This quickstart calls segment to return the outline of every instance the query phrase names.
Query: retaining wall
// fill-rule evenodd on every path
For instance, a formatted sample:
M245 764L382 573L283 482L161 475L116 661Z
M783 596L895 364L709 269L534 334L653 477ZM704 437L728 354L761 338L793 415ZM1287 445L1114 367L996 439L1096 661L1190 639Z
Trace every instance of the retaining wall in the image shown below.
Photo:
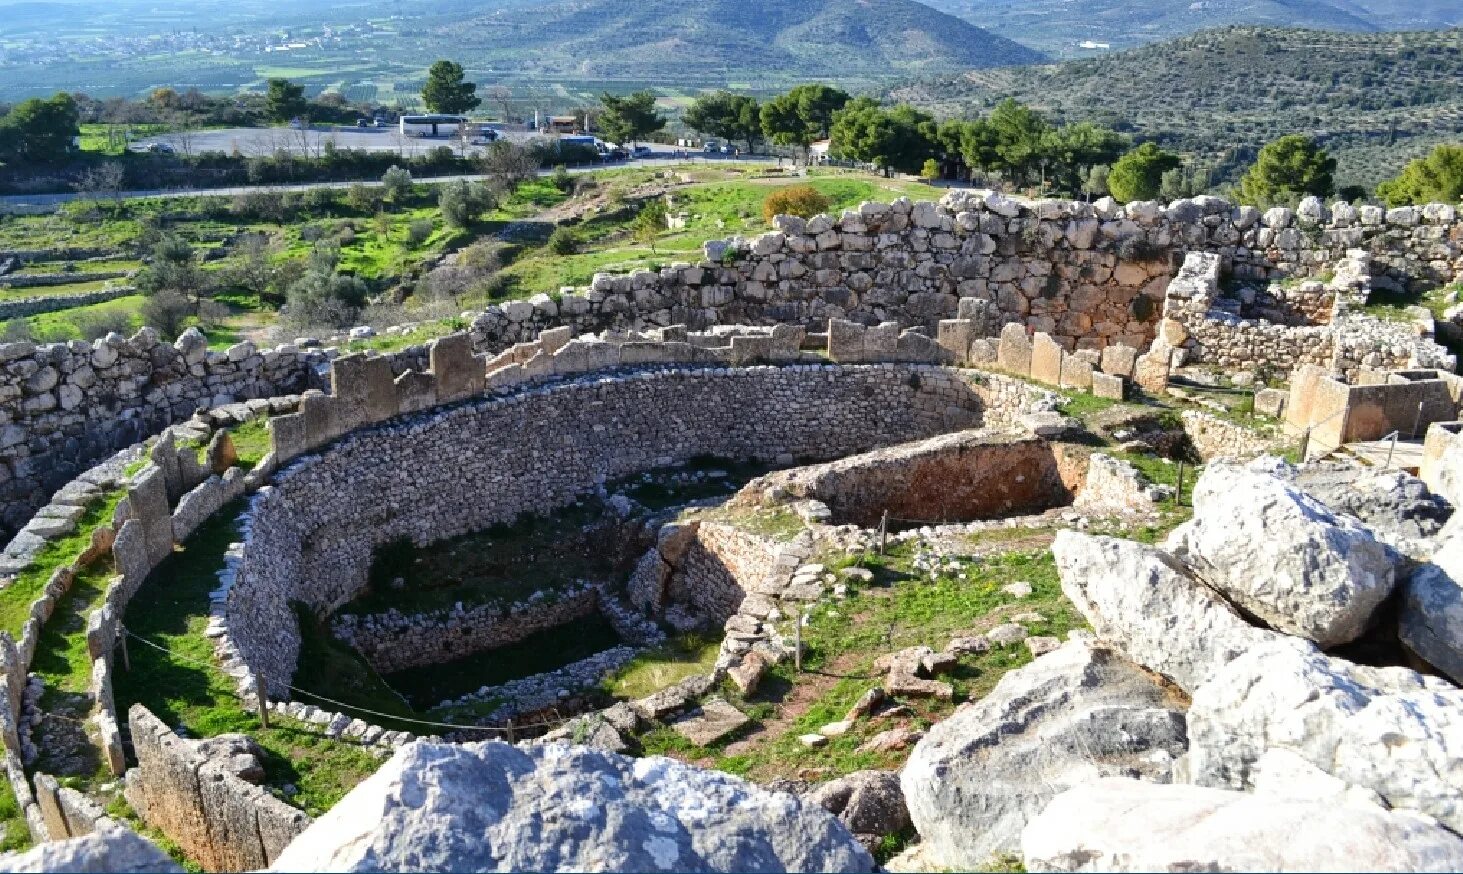
M28 297L0 302L0 321L21 318L105 302L136 293L136 289L130 286L118 286L73 294ZM4 278L0 276L0 286L5 284ZM74 278L67 280L75 282Z
M491 306L472 322L473 351L495 352L532 339L542 330L565 325L574 333L685 324L694 329L726 323L788 323L812 326L839 317L870 325L887 320L933 333L939 320L957 316L961 299L976 303L983 336L994 336L1007 321L1050 336L1067 351L1122 344L1143 349L1152 338L1175 255L1190 250L1216 253L1233 276L1258 280L1320 274L1354 247L1369 251L1378 286L1424 287L1449 282L1459 274L1463 235L1455 207L1441 204L1392 210L1306 202L1299 211L1236 207L1218 198L1201 197L1169 204L1047 201L1027 203L973 191L953 191L940 203L867 204L836 217L779 220L779 230L757 238L708 244L708 260L619 276L597 275L589 289ZM223 353L210 352L196 333L169 347L147 330L129 340L114 336L93 344L0 345L0 536L16 531L49 494L91 462L210 405L295 393L318 384L313 370L327 360L325 353L284 346L263 352L243 343Z
M917 365L836 366L794 365L737 369L683 367L584 379L477 401L356 431L320 455L302 458L256 496L241 570L228 595L229 635L245 662L275 682L293 675L299 640L288 602L298 600L326 613L353 598L364 584L374 547L403 535L421 545L565 505L599 482L703 454L761 459L837 457L979 423L986 404L959 370Z

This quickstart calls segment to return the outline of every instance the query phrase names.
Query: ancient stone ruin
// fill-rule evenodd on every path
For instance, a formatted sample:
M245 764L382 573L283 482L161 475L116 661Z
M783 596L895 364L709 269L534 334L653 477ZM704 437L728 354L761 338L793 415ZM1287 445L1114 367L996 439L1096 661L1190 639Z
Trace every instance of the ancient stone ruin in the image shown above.
M1463 500L1462 383L1438 332L1366 317L1370 290L1454 281L1463 262L1453 207L1381 211L1315 203L1264 213L1209 197L1159 204L1024 202L959 190L937 204L866 204L837 218L779 219L775 233L708 246L706 262L595 279L590 290L492 306L462 332L392 354L343 353L309 344L210 352L195 333L166 346L151 331L84 344L5 348L5 519L17 531L0 556L4 587L30 597L0 634L0 731L8 780L39 848L20 865L165 866L133 828L151 829L207 870L551 869L874 870L968 869L1014 858L1030 869L1222 867L1445 869L1462 865L1463 569L1455 507ZM981 590L991 622L883 651L854 703L795 739L800 751L861 739L845 753L903 767L783 778L767 786L644 751L725 751L755 724L757 695L799 676L814 629L876 599L968 584L1000 557L1053 562L1051 574ZM183 649L131 633L128 608L181 582L203 534L217 542L187 657L216 680L237 727L198 738L128 676L141 646ZM282 757L265 721L368 763L366 778L335 805L309 812L277 779ZM472 581L409 582L423 555L522 538L525 558ZM683 634L710 640L709 657L648 690L612 696L604 685ZM1346 463L1290 465L1397 432L1415 443L1418 477ZM1253 393L1250 417L1189 395L1208 371L1289 382ZM364 707L316 684L326 672L380 679L392 711ZM1044 584L1070 627L1021 604ZM63 677L45 663L59 635L79 663ZM535 667L478 682L474 670L520 660ZM903 549L898 579L868 566ZM548 639L566 652L523 654Z

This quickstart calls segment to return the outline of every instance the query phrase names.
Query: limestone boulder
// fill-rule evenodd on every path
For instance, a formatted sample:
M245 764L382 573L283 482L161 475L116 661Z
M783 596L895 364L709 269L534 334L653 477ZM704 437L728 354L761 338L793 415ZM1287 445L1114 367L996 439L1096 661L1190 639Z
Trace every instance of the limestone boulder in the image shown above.
M1052 547L1064 593L1091 624L1097 635L1133 661L1168 678L1187 691L1195 690L1218 666L1278 635L1252 626L1214 592L1195 579L1182 564L1162 550L1135 542L1065 530L1058 532Z
M661 756L635 759L584 747L556 744L519 748L498 741L455 745L419 743L408 745L290 844L274 863L275 871L555 871L872 871L873 859L835 818L822 808L784 793L769 792L730 775L696 768Z
M1022 833L1022 850L1027 871L1043 871L1454 871L1463 865L1463 839L1420 816L1388 811L1378 806L1352 806L1183 785L1160 785L1125 779L1101 779L1059 795Z
M946 869L973 870L1000 854L1018 851L1022 828L1059 792L1099 776L1129 774L1160 782L1170 781L1175 759L1186 751L1184 714L1154 681L1111 649L1074 640L1026 666L1005 675L990 694L932 727L914 748L899 778L905 799L928 858Z
M1422 541L1437 535L1452 513L1452 509L1446 501L1431 493L1422 481L1402 471L1381 471L1349 465L1320 463L1298 468L1287 465L1278 467L1277 471L1336 514L1349 516L1361 522L1386 543L1408 555L1422 555L1428 550Z
M1414 569L1404 586L1399 613L1399 636L1403 644L1413 653L1459 684L1463 684L1463 530L1454 525L1433 552L1431 561Z
M807 800L814 802L835 815L865 846L872 848L884 836L898 833L910 825L910 819L897 774L885 771L868 770L855 772L819 785L807 793Z
M183 872L181 868L161 849L129 829L111 826L86 836L44 843L27 851L0 854L0 872L97 872L115 872L122 874L137 872Z
M1345 783L1373 791L1390 806L1425 813L1457 831L1463 824L1463 692L1444 680L1397 667L1379 668L1357 665L1292 641L1280 639L1258 646L1218 669L1193 695L1188 720L1190 746L1189 770L1192 782L1210 787L1245 789L1253 787L1260 757L1274 749L1288 750Z
M1391 595L1396 582L1396 555L1356 520L1332 513L1326 506L1259 465L1211 464L1196 484L1193 496L1194 517L1172 533L1166 545L1204 580L1245 611L1275 629L1311 640L1325 649L1349 642L1366 632L1378 607Z

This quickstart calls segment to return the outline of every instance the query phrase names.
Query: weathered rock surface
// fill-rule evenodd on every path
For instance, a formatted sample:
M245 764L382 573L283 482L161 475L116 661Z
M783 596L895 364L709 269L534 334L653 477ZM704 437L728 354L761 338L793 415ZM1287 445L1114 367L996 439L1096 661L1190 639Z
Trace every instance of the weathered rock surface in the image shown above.
M1360 468L1350 465L1310 464L1302 468L1287 466L1279 469L1281 474L1336 513L1351 516L1362 522L1387 543L1410 555L1420 539L1434 536L1451 515L1452 509L1447 502L1430 492L1422 481L1401 471L1379 471L1373 468Z
M1105 779L1074 788L1058 796L1023 832L1022 847L1027 871L1451 871L1463 866L1463 839L1421 817L1370 806L1348 806L1181 785L1158 785L1123 779Z
M165 853L155 845L128 829L114 827L106 830L81 837L44 843L25 852L0 854L0 872L75 872L79 874L94 872L116 872L122 874L141 872L179 872L183 870Z
M1433 552L1431 563L1417 567L1404 584L1399 615L1399 638L1408 649L1457 683L1463 684L1463 529L1455 531L1450 530Z
M1065 530L1058 533L1052 546L1064 593L1090 622L1098 637L1112 644L1134 662L1164 675L1189 692L1198 687L1215 668L1276 635L1246 623L1222 598L1193 578L1179 562L1163 551L1139 543Z
M592 749L556 744L518 749L499 741L457 745L409 744L285 849L272 871L451 871L595 870L612 871L872 871L874 861L830 813L784 793L768 792L734 777L658 757L632 759Z
M1252 786L1256 763L1268 749L1288 749L1340 780L1377 792L1390 806L1423 812L1456 830L1463 826L1463 691L1445 681L1401 668L1376 668L1361 666L1282 640L1259 646L1221 667L1195 694L1188 714L1191 782L1214 787L1244 789Z
M897 833L911 824L897 773L868 770L855 772L820 785L807 794L807 798L832 813L866 846L872 848L883 836Z
M1240 607L1277 630L1307 638L1326 648L1349 642L1365 632L1378 606L1390 595L1395 584L1394 556L1368 529L1350 518L1333 514L1325 505L1255 465L1211 464L1197 482L1193 496L1194 518L1173 532L1166 545L1203 579Z
M1171 779L1174 759L1185 752L1185 718L1153 680L1110 649L1075 641L1004 677L989 695L934 726L914 749L900 777L912 820L932 861L949 868L971 870L990 861L994 854L1017 851L1021 830L1059 791L1098 776L1125 774L1165 783Z

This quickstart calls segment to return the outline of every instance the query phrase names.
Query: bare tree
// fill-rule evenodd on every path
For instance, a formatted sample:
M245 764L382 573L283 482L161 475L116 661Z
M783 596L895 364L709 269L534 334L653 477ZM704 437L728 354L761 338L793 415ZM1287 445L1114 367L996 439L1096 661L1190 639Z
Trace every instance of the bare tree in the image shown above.
M497 106L501 111L503 122L511 122L511 109L513 98L513 91L507 85L492 85L483 92L484 97L491 103Z
M179 153L186 157L192 157L196 146L196 123L190 113L179 111L170 114L168 140Z
M89 168L82 174L75 186L78 191L85 195L108 196L115 200L119 199L125 178L125 170L121 162L107 161Z

